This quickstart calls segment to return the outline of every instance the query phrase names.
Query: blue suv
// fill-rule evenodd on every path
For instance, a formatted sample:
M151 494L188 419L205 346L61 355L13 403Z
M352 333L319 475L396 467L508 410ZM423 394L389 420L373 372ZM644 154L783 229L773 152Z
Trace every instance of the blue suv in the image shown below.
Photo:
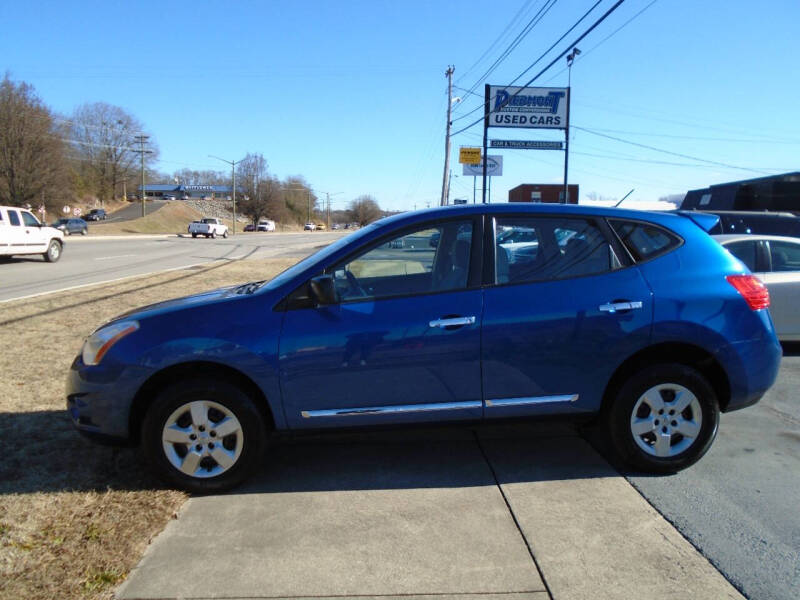
M707 451L716 436L720 413L755 404L777 377L781 353L768 310L767 289L742 264L706 234L718 218L700 213L654 213L575 206L506 204L450 207L402 214L378 222L336 242L268 281L259 281L153 305L122 315L93 332L70 368L67 407L77 429L94 439L140 445L156 472L173 484L191 491L220 491L238 484L258 467L271 432L436 422L470 422L558 415L595 420L609 436L613 450L630 466L654 473L671 472L691 465Z

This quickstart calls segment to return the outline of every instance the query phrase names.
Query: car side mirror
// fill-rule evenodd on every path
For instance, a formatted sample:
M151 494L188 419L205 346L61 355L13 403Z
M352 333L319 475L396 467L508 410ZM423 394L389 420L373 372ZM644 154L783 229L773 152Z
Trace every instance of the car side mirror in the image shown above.
M321 275L310 279L310 288L313 299L320 305L326 305L338 303L338 296L335 285L334 280L332 275Z

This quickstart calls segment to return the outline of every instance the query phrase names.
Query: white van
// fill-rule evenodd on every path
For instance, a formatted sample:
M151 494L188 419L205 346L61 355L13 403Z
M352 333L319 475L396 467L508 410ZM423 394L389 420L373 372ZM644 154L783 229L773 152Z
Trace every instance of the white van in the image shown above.
M64 234L59 230L41 223L31 212L23 208L8 206L0 206L0 257L9 257L13 255L22 255L41 254L47 262L55 262L60 258L64 243Z

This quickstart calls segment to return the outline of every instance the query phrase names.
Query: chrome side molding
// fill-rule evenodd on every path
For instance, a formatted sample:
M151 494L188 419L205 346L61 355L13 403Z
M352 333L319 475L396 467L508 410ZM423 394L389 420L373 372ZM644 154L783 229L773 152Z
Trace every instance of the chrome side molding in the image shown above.
M333 409L311 410L302 410L300 415L304 418L330 417L351 416L385 414L399 414L448 410L475 409L482 409L482 403L478 400L473 401L467 401L421 404L368 407Z
M497 407L519 406L554 403L566 403L578 401L579 394L573 394L571 395L563 395L549 396L531 397L509 398L486 400L486 408Z

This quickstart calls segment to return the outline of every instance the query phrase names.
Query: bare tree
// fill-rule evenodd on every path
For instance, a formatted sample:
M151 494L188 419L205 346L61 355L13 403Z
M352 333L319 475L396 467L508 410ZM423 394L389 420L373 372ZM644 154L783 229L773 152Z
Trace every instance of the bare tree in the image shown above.
M122 108L102 102L82 104L74 111L69 128L73 157L76 161L75 172L78 187L84 191L96 195L102 199L116 198L120 183L132 179L140 164L140 155L135 151L140 149L134 141L134 137L142 134L143 126L141 122ZM151 138L145 148L151 152L145 155L145 167L152 168L157 159L157 148Z
M63 144L56 132L50 110L39 99L32 86L23 82L16 84L6 74L0 85L0 204L17 205L40 205L44 201L45 205L51 206L69 194L67 173Z
M351 202L349 206L349 211L350 219L362 226L366 225L378 219L382 218L383 214L377 202L372 196L366 195L362 195Z
M266 159L259 153L249 153L240 162L237 167L238 180L244 189L245 199L240 204L241 209L254 223L263 218L268 218L278 221L285 221L289 215L281 196L281 183L276 179L269 176Z
M313 220L317 210L317 197L313 192L311 188L302 176L290 176L283 181L281 189L281 195L283 203L290 219L296 223L301 224L309 220Z

